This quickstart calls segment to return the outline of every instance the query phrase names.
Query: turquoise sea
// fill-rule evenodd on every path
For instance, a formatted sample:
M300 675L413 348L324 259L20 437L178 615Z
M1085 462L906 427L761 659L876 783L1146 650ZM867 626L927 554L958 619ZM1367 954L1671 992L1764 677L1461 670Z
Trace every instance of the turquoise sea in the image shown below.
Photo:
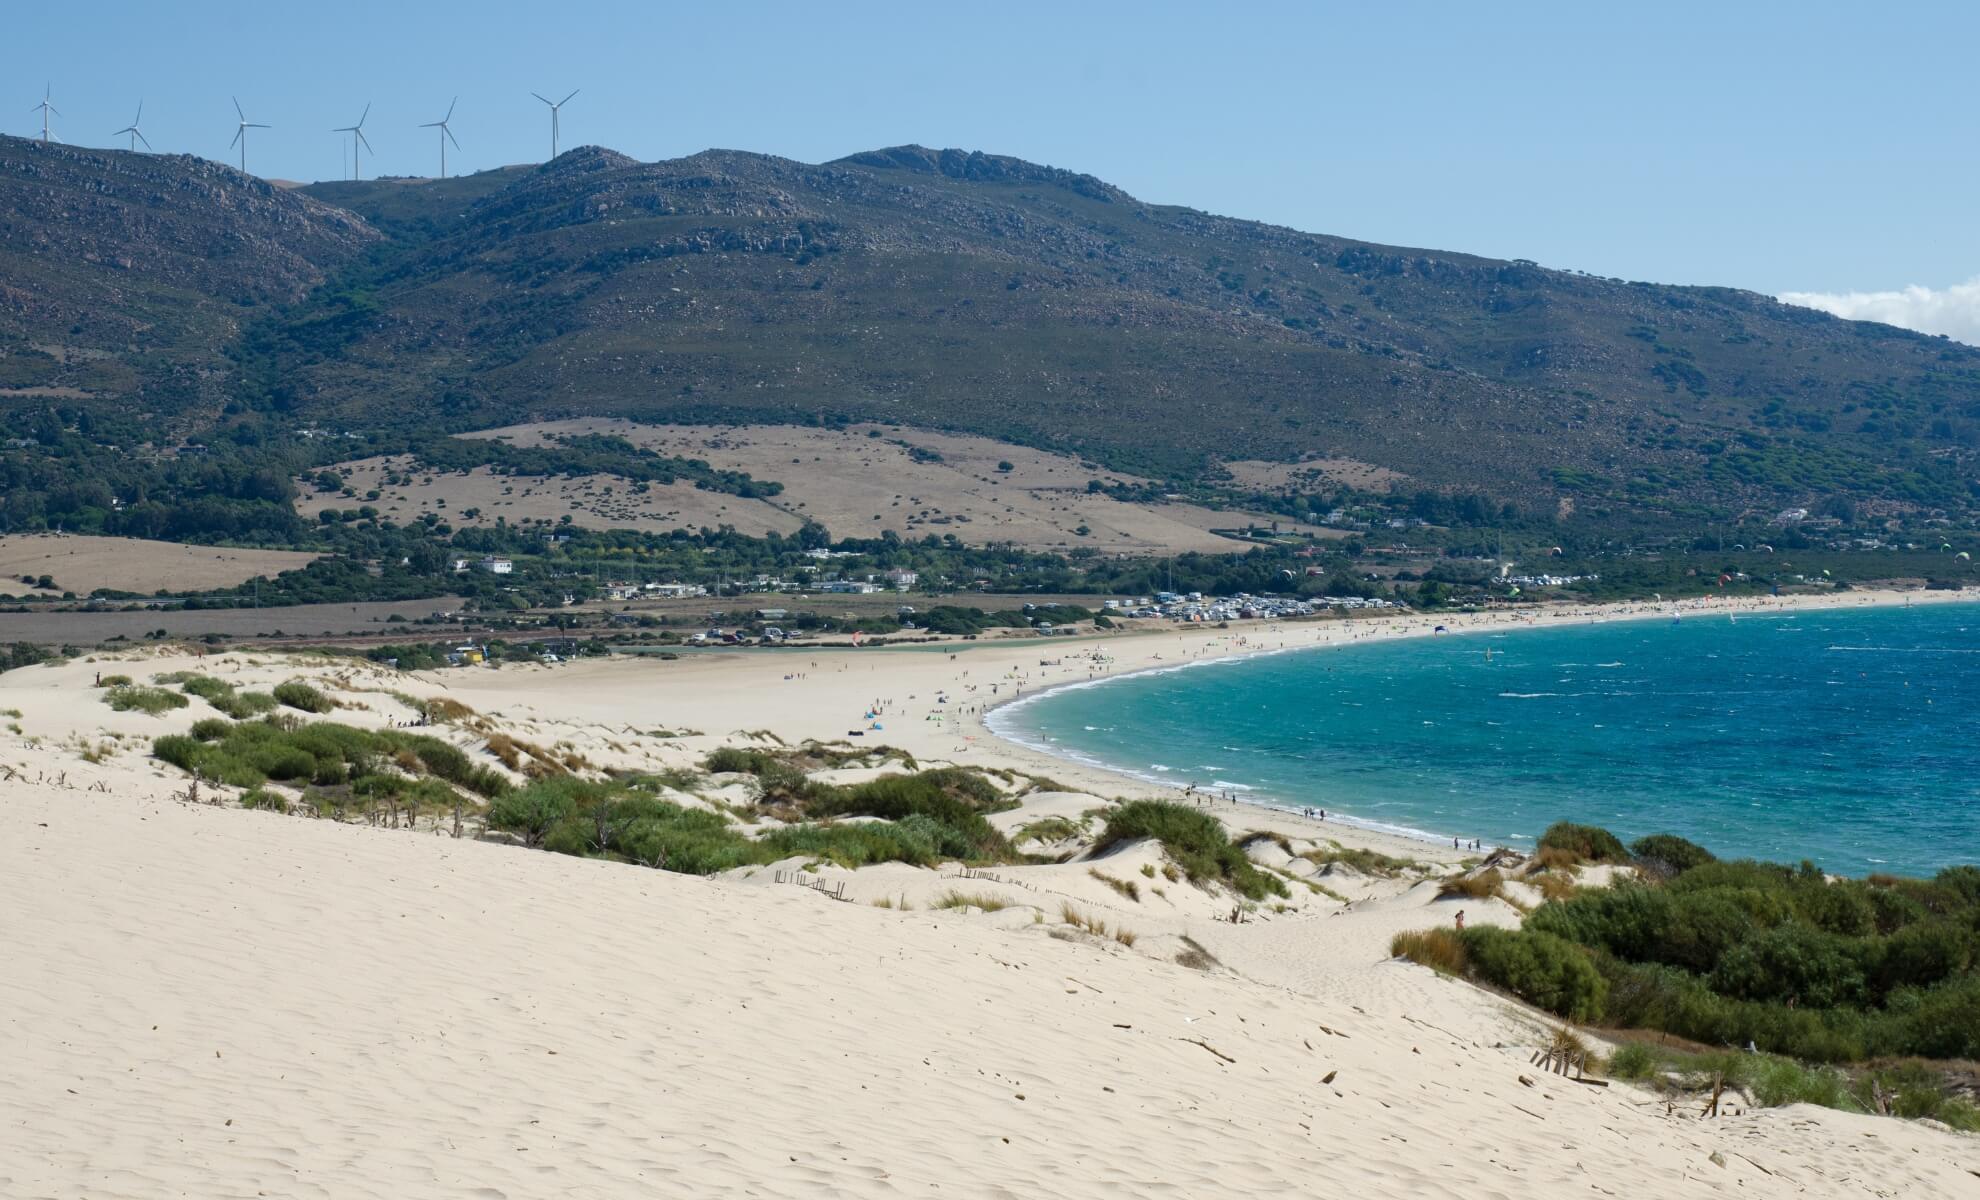
M1833 872L1927 874L1947 864L1980 862L1980 605L1960 604L1769 615L1667 617L1587 626L1483 631L1210 662L1062 688L996 711L992 728L1024 743L1168 784L1228 789L1253 802L1328 809L1329 817L1414 833L1527 848L1547 825L1561 818L1606 826L1628 840L1651 832L1676 832L1725 855L1814 862Z

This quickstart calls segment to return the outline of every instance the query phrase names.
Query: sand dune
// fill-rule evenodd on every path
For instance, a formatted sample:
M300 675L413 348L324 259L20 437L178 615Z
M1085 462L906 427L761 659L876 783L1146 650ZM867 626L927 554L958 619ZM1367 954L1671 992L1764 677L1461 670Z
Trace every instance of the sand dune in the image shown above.
M1156 962L1120 949L945 913L901 913L836 902L800 888L749 888L490 845L176 804L5 786L0 878L8 969L0 989L11 1064L0 1093L0 1190L9 1195L541 1196L659 1194L1244 1195L1325 1187L1383 1195L1954 1195L1972 1186L1973 1142L1911 1125L1804 1109L1752 1112L1705 1123L1626 1088L1595 1089L1534 1074L1524 1061L1535 1034L1469 990L1347 945L1288 948L1323 992ZM1262 927L1296 944L1301 925Z

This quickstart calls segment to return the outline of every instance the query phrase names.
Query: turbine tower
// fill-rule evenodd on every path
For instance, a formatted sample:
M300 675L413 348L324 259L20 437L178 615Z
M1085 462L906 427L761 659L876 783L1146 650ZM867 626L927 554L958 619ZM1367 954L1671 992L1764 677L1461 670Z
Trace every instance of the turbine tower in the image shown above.
M39 111L42 117L43 127L41 137L43 143L58 139L51 139L49 123L49 114L62 115L51 103L52 85L47 85L45 89L44 100L29 110L31 113Z
M118 130L113 136L126 134L130 136L130 144L129 149L134 152L136 144L141 141L146 145L148 153L152 150L147 139L143 135L139 126L142 113L142 99L132 124L122 129Z
M350 127L342 127L332 130L336 132L349 132L353 134L352 147L352 179L356 181L360 176L358 153L360 145L367 150L371 148L361 129L367 117L370 105L368 101L359 122Z
M233 102L236 108L239 122L234 140L230 144L230 149L236 143L240 148L240 169L245 175L246 130L250 128L271 128L267 124L248 122L240 105L237 98L233 98Z
M449 125L458 97L454 97L444 118L437 122L421 124L421 128L437 128L440 132L440 177L443 181L446 177L446 149L448 141L453 141L456 148L460 148L458 142L451 133Z
M552 160L557 156L559 139L559 109L577 94L579 90L575 89L560 101L552 102L540 94L531 92L538 99L550 107L552 131Z

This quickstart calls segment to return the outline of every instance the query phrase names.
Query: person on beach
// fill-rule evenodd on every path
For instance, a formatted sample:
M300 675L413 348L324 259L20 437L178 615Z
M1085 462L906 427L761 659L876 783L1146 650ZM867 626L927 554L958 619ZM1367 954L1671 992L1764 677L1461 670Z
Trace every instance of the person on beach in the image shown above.
M1455 926L1458 932L1462 932L1465 927L1465 914L1463 910L1458 910L1455 916Z

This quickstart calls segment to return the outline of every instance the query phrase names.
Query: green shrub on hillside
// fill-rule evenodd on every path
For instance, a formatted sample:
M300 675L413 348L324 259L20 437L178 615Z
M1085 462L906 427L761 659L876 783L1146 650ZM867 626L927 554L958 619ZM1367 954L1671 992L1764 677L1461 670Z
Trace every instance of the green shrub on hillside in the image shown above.
M321 691L307 684L291 680L278 685L273 689L273 698L282 705L315 714L328 713L334 706L334 702Z
M504 794L510 787L498 773L471 764L457 748L433 738L396 730L366 730L328 722L299 724L291 728L273 719L229 723L215 717L195 722L190 735L169 735L153 740L153 756L191 773L232 786L254 788L270 780L327 788L350 788L354 797L416 802L423 808L453 803L441 780L490 798ZM422 789L410 785L421 780L431 785ZM342 799L333 796L329 802L334 808Z
M174 709L187 707L188 701L183 695L160 688L128 684L121 684L109 688L104 695L105 702L116 711L138 711L157 716Z
M1269 894L1284 897L1289 894L1284 881L1257 868L1238 846L1231 844L1222 825L1215 817L1195 808L1168 801L1139 800L1120 805L1108 813L1106 826L1093 851L1098 856L1118 845L1132 840L1153 839L1161 843L1166 854L1195 882L1221 881L1249 899L1258 900Z
M1715 856L1703 847L1675 835L1659 834L1641 838L1630 845L1630 852L1639 865L1666 876L1675 876L1693 868L1717 861Z
M1594 1021L1602 1015L1608 985L1585 950L1552 934L1501 929L1492 926L1473 926L1461 935L1473 974L1559 1016L1576 1021Z
M1602 828L1568 822L1557 822L1544 831L1538 842L1538 849L1566 852L1582 862L1596 863L1627 863L1631 856L1615 835Z

